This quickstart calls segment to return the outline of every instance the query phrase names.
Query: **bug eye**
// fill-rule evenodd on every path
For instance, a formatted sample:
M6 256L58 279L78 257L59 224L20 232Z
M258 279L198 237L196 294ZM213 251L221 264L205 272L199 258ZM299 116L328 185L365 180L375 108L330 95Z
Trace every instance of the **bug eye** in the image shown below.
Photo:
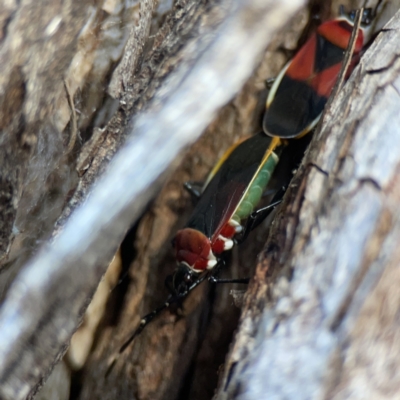
M370 25L372 21L372 10L370 9L365 9L363 15L361 23L364 25Z

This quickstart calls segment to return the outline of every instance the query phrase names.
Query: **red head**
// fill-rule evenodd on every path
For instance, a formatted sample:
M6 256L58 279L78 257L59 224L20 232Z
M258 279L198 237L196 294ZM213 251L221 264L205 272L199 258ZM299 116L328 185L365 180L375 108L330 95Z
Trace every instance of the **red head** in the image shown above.
M217 261L211 249L211 242L204 234L197 230L190 228L186 228L178 231L174 240L174 245L176 253L176 259L179 263L183 263L185 264L195 271L199 272L207 269L211 269L216 265Z

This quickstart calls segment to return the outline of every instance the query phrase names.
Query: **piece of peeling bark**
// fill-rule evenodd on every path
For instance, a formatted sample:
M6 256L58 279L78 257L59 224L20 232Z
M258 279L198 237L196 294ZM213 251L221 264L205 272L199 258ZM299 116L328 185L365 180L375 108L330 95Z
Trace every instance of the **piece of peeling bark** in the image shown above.
M162 75L167 82L161 89L152 87L157 95L147 113L140 116L134 124L123 118L119 121L124 135L134 130L134 137L130 137L82 207L75 211L62 230L50 245L46 246L21 272L10 289L0 311L0 359L0 397L7 399L16 399L32 397L57 360L65 352L66 344L77 325L107 265L128 227L141 213L145 205L158 188L161 182L154 183L183 147L194 140L209 123L217 110L235 94L250 74L271 37L301 5L302 1L269 2L257 0L247 0L233 5L227 1L222 9L224 18L210 32L202 33L200 47L203 51L191 54L189 49L190 61L183 59L174 72ZM136 102L126 103L128 107L134 106Z
M349 81L324 116L322 127L316 134L280 210L247 295L238 333L225 366L225 371L215 399L283 398L288 399L394 399L399 397L400 377L399 371L400 345L397 332L399 328L400 224L398 209L400 198L399 172L400 168L400 63L399 59L400 17L399 12L383 30L366 53Z

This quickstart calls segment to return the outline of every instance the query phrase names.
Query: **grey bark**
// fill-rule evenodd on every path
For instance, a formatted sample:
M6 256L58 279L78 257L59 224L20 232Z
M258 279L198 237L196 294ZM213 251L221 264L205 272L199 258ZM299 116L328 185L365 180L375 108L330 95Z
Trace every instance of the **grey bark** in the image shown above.
M399 156L398 77L398 18L384 30L327 113L273 223L257 272L248 292L238 334L221 374L221 382L216 398L336 398L398 398L398 252L396 248L399 235L397 173ZM266 43L300 3L245 1L234 7L229 1L212 3L189 1L179 3L153 39L147 39L156 7L152 2L143 0L139 27L133 30L122 62L113 77L110 91L118 100L115 115L103 129L96 128L91 141L80 154L78 186L58 222L53 243L44 248L18 275L0 311L0 399L31 398L62 354L123 234L160 186L168 163L208 125L219 108L237 92L254 67ZM258 93L253 80L246 82L247 88L212 121L203 140L188 152L179 171L169 181L149 213L141 220L135 245L138 253L131 269L127 295L120 307L108 309L118 317L100 329L91 357L83 372L81 398L180 398L203 399L210 396L225 349L235 322L228 288L217 288L212 309L206 286L187 299L182 310L172 310L159 317L121 357L107 380L104 375L110 360L129 332L137 326L139 317L164 299L163 278L174 266L168 244L171 234L183 223L190 205L179 189L183 180L203 178L219 153L244 132L253 133L257 123L249 117L257 106L248 93ZM4 209L1 252L8 252L14 218L23 220L30 209L20 204L33 204L45 194L25 189L34 157L46 148L45 172L33 168L37 186L58 165L70 165L63 157L71 136L52 123L57 94L67 102L61 78L67 67L64 43L74 47L74 41L56 38L58 49L46 38L55 57L59 80L36 79L44 71L35 65L31 76L26 64L15 84L7 65L0 107L4 123L2 150L16 158L2 160L2 174L17 164L20 175L10 174L8 187L2 190ZM229 276L246 276L244 269L264 241L263 230L250 238L250 249L242 249L235 259ZM44 111L37 129L24 131L20 142L15 122L30 115L27 101ZM3 28L23 27L16 6L2 15ZM73 19L67 2L65 20L72 24L65 37L74 38L87 17ZM59 19L39 26L39 34L53 33ZM35 52L9 45L18 50L8 60ZM35 51L39 58L46 58L39 40ZM107 164L122 146L113 166ZM106 176L90 192L104 170ZM275 53L267 62L272 65L277 57ZM21 81L40 85L33 89ZM175 167L181 159L181 154L172 162ZM146 111L136 119L131 119L141 110ZM28 201L21 194L23 188L28 194ZM108 119L98 114L97 121ZM15 121L6 117L15 114Z

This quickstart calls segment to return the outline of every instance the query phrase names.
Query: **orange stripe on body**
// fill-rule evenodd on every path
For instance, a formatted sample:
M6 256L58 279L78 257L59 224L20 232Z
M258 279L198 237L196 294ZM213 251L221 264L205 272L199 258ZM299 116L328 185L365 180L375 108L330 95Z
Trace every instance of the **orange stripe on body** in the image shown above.
M318 95L324 97L328 98L329 97L338 77L339 73L341 69L342 63L339 63L335 65L322 71L315 75L309 82L309 84Z
M313 34L310 38L302 47L292 60L286 72L286 74L289 78L300 81L306 81L313 75L314 71L314 62L316 51L316 34Z
M334 21L329 21L322 24L318 27L317 32L318 34L336 46L345 50L348 46L350 39L352 33L353 27L350 23L345 20L332 20ZM360 52L363 46L364 42L364 38L363 31L359 29L354 52L356 53Z

